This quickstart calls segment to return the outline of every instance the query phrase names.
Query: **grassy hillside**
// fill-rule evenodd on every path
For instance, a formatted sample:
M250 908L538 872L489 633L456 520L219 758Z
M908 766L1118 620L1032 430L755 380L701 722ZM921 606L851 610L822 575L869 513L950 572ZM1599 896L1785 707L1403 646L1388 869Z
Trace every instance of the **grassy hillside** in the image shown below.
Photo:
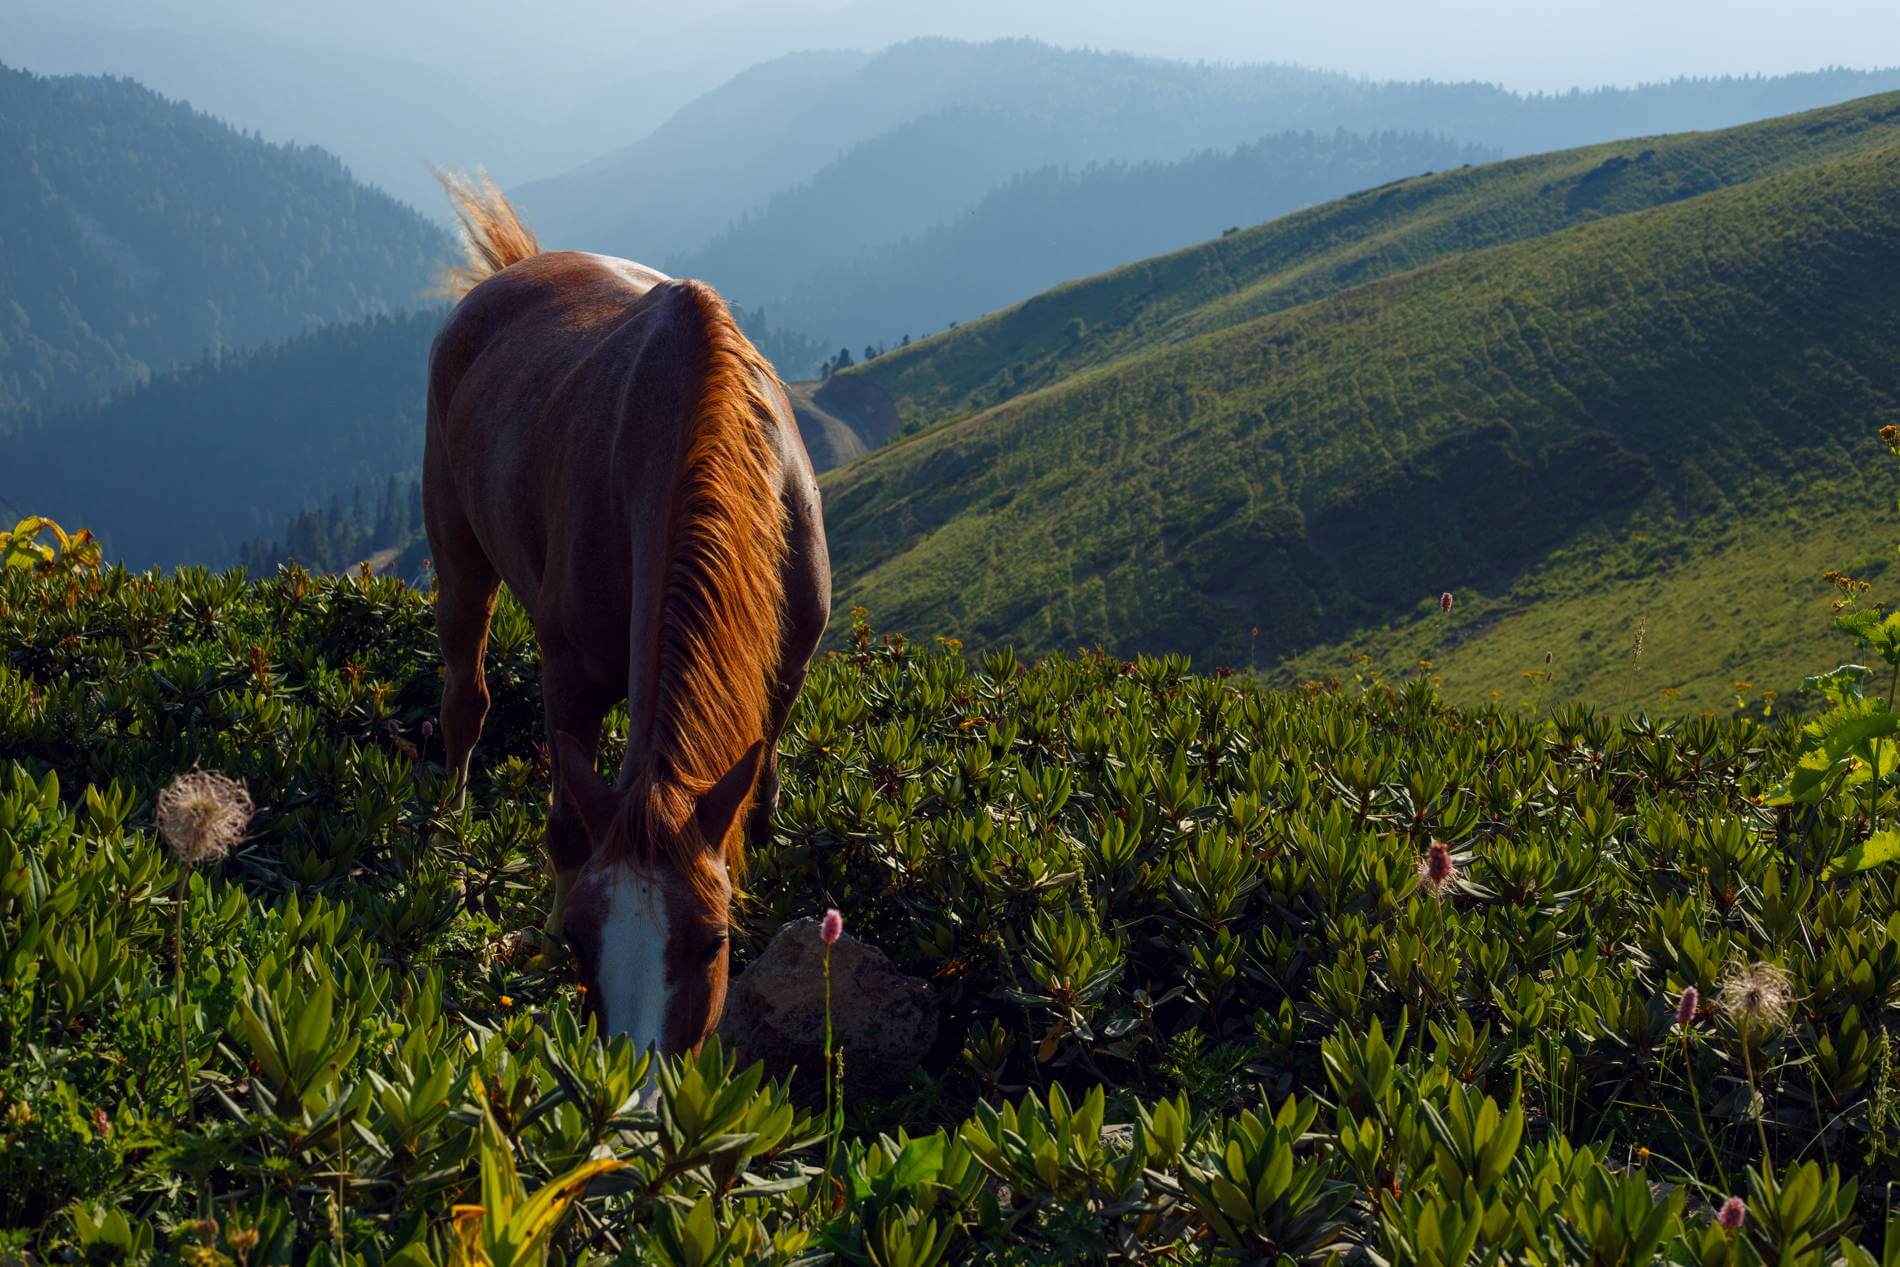
M1384 230L1386 279L1337 289L1351 252L1324 259L1337 293L1257 317L1244 278L1201 287L1227 304L1196 333L1197 309L1168 293L1118 337L1129 350L971 417L938 425L830 475L825 486L828 528L842 604L863 603L883 622L1038 650L1099 643L1123 652L1171 647L1230 664L1269 664L1418 613L1420 601L1448 588L1524 602L1525 586L1615 588L1773 507L1814 518L1872 501L1856 470L1870 433L1900 406L1900 314L1890 301L1900 270L1900 102L1888 97L1757 133L1814 137L1806 162L1771 146L1758 163L1773 174L1645 210L1589 217L1578 226L1399 273L1401 252L1452 251L1426 181L1387 194L1423 198L1424 215ZM963 400L993 373L972 353L995 329L891 354L869 368L907 400L907 368L937 369L930 398ZM1504 166L1537 206L1568 203L1591 171L1666 169L1665 145L1644 143L1622 164L1593 151L1568 190ZM1180 256L1081 286L1099 296L1137 293L1142 276L1204 276ZM1520 205L1475 199L1452 204L1481 223L1521 224ZM1721 669L1700 657L1674 668L1704 701ZM996 319L997 327L1070 302L1061 291ZM1312 227L1350 223L1350 209L1336 205L1301 218Z
M721 1045L668 1065L652 1110L632 1098L653 1066L626 1041L596 1042L568 961L529 955L510 937L539 924L547 894L536 856L548 791L533 639L521 608L504 600L488 656L494 697L465 814L441 769L438 659L426 594L383 580L63 572L57 563L0 572L0 1246L32 1261L142 1263L728 1263L1024 1264L1435 1261L1441 1228L1464 1227L1463 1263L1876 1264L1899 1166L1885 1017L1900 999L1900 923L1893 867L1835 875L1897 811L1894 769L1791 813L1761 804L1794 756L1790 728L1451 709L1426 689L1286 693L1184 672L1179 660L1058 657L1033 666L857 635L811 675L782 746L783 795L771 838L753 851L733 949L743 965L788 921L826 910L931 989L940 1035L889 1093L859 1090L860 1051L846 1043L844 1112L834 1148L815 1087L771 1076ZM187 815L154 812L161 789L195 764L241 781L256 812L187 868L168 846L201 843ZM508 1256L502 1213L539 1191L548 1253ZM619 759L625 712L609 719L603 763Z
M405 310L419 303L449 245L446 235L405 206L354 181L338 161L321 150L269 144L125 80L80 77L46 78L0 66L0 169L9 173L4 211L0 218L0 430L19 412L105 399L179 363L288 337L322 324Z
M1590 147L1393 182L1192 247L1067 284L857 368L854 374L886 391L908 424L940 420L992 405L1144 348L1165 344L1295 306L1377 278L1422 267L1459 252L1531 238L1608 216L1673 202L1824 159L1887 145L1900 133L1900 92L1721 131L1664 136Z

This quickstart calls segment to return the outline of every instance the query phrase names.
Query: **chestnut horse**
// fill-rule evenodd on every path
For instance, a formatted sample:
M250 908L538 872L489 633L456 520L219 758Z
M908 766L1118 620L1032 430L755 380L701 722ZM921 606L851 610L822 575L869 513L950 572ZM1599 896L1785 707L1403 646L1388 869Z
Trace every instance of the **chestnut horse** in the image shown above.
M444 667L441 719L449 766L466 792L470 760L489 702L483 659L499 585L505 582L530 614L542 654L541 683L555 780L546 839L555 879L547 932L573 947L590 1011L602 1030L670 1054L697 1048L719 1019L726 989L728 911L748 836L763 838L777 796L776 743L829 615L830 577L816 482L783 387L710 287L602 255L543 251L493 184L444 177L463 231L465 260L449 277L461 299L434 341L430 359L423 491L426 528L439 584L436 612ZM626 757L612 787L595 772L602 718L624 698L632 718Z

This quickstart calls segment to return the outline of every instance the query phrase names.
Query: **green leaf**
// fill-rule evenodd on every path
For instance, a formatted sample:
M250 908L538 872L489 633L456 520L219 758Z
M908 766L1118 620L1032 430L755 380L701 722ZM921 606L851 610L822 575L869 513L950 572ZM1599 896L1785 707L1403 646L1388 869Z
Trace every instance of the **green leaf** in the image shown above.
M1824 878L1865 871L1900 859L1900 830L1889 828L1874 833L1867 839L1857 843L1833 859L1824 871Z

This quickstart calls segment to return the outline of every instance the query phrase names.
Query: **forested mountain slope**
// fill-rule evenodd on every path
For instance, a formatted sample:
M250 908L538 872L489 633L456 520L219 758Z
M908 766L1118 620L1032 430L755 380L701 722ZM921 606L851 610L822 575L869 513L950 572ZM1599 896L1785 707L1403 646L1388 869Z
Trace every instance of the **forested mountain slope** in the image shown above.
M391 475L411 476L420 464L428 351L442 313L433 309L325 328L278 344L180 368L112 402L56 413L0 441L0 497L60 520L90 527L103 539L110 558L136 568L187 563L229 566L247 541L279 539L290 516L361 488L380 490Z
M336 159L318 149L268 144L125 80L100 77L42 77L0 66L0 169L8 186L0 235L0 430L23 410L101 400L175 364L284 338L323 324L406 310L421 302L449 242L442 231L390 197L355 182Z

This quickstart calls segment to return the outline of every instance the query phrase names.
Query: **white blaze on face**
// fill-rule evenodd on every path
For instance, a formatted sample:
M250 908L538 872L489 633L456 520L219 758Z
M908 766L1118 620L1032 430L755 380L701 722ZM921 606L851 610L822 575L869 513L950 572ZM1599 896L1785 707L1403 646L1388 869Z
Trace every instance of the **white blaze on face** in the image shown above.
M602 885L606 892L605 915L601 927L596 976L605 1037L627 1035L638 1050L651 1046L657 1053L661 1047L669 994L665 978L665 955L668 933L665 895L643 873L628 865L616 866ZM648 1077L649 1094L656 1084Z

